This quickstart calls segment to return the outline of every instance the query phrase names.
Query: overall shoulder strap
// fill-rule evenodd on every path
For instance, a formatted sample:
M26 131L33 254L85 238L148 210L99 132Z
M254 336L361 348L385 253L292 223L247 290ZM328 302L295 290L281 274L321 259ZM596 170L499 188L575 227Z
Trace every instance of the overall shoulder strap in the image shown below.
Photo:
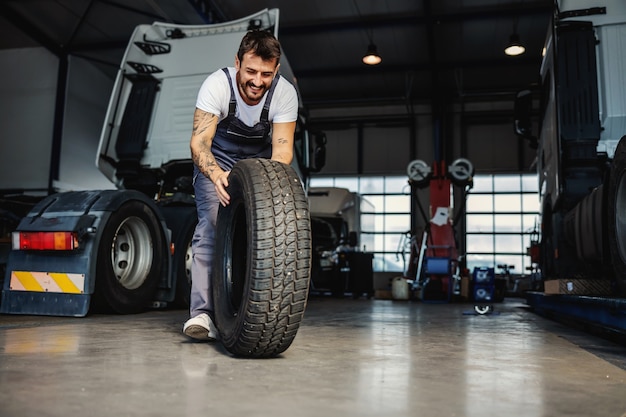
M222 68L222 69L226 75L230 88L231 95L230 93L229 109L228 116L233 116L235 115L236 105L236 99L234 90L232 82L228 68Z
M260 121L268 121L269 115L269 109L275 88L277 84L280 77L278 73L275 78L273 80L267 95L263 108L260 119Z

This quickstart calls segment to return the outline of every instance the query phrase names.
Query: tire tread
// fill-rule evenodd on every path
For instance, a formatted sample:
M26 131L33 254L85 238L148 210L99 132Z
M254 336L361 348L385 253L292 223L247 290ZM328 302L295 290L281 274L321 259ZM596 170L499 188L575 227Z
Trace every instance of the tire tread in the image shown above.
M239 168L247 172L240 175L246 183L244 187L249 193L250 204L256 220L252 225L252 241L247 242L251 249L248 299L243 301L241 314L236 319L240 321L236 331L227 339L222 341L226 348L235 355L251 357L273 357L285 351L294 340L305 311L310 279L311 251L311 230L307 199L298 176L292 167L278 162L262 159L251 159L238 162L233 171Z

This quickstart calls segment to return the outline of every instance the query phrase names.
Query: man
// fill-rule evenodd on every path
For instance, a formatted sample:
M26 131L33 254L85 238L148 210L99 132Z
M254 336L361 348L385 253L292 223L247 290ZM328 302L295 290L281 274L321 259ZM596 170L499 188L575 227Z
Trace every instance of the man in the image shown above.
M298 98L294 86L278 75L281 50L278 40L269 32L255 30L247 33L242 40L235 59L235 67L221 69L208 76L201 87L197 99L190 145L194 168L193 179L198 219L192 242L192 255L190 307L190 318L183 326L183 333L197 340L215 340L218 335L212 320L213 308L211 277L215 238L215 228L219 204L228 205L230 197L227 192L229 171L237 160L254 157L269 158L289 165L292 161L294 138L298 109Z

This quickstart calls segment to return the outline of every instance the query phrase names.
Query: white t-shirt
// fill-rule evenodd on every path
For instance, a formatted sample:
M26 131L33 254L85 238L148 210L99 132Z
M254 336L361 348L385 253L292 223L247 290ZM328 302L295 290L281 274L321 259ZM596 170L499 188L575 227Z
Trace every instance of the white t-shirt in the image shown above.
M202 84L197 97L196 108L217 115L220 121L227 117L231 93L229 84L224 71L220 69L209 75ZM276 123L296 122L298 113L298 98L294 86L283 77L280 77L274 91L269 110L268 121ZM228 68L233 85L234 94L237 102L235 116L245 124L251 127L259 122L263 106L267 97L267 92L259 104L251 106L244 102L237 88L236 70L233 66Z

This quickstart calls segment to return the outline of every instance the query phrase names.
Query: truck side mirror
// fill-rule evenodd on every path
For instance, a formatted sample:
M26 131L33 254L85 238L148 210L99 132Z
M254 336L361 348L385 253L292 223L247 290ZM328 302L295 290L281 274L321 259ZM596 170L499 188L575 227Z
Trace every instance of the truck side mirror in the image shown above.
M321 132L314 132L313 134L314 142L312 156L312 165L309 170L313 172L318 172L325 166L326 158L326 141L327 141L325 133L320 131Z
M537 148L537 138L532 133L532 124L531 120L532 106L532 94L530 90L523 90L518 92L515 99L514 108L514 130L517 135L530 141L530 146L535 149Z

